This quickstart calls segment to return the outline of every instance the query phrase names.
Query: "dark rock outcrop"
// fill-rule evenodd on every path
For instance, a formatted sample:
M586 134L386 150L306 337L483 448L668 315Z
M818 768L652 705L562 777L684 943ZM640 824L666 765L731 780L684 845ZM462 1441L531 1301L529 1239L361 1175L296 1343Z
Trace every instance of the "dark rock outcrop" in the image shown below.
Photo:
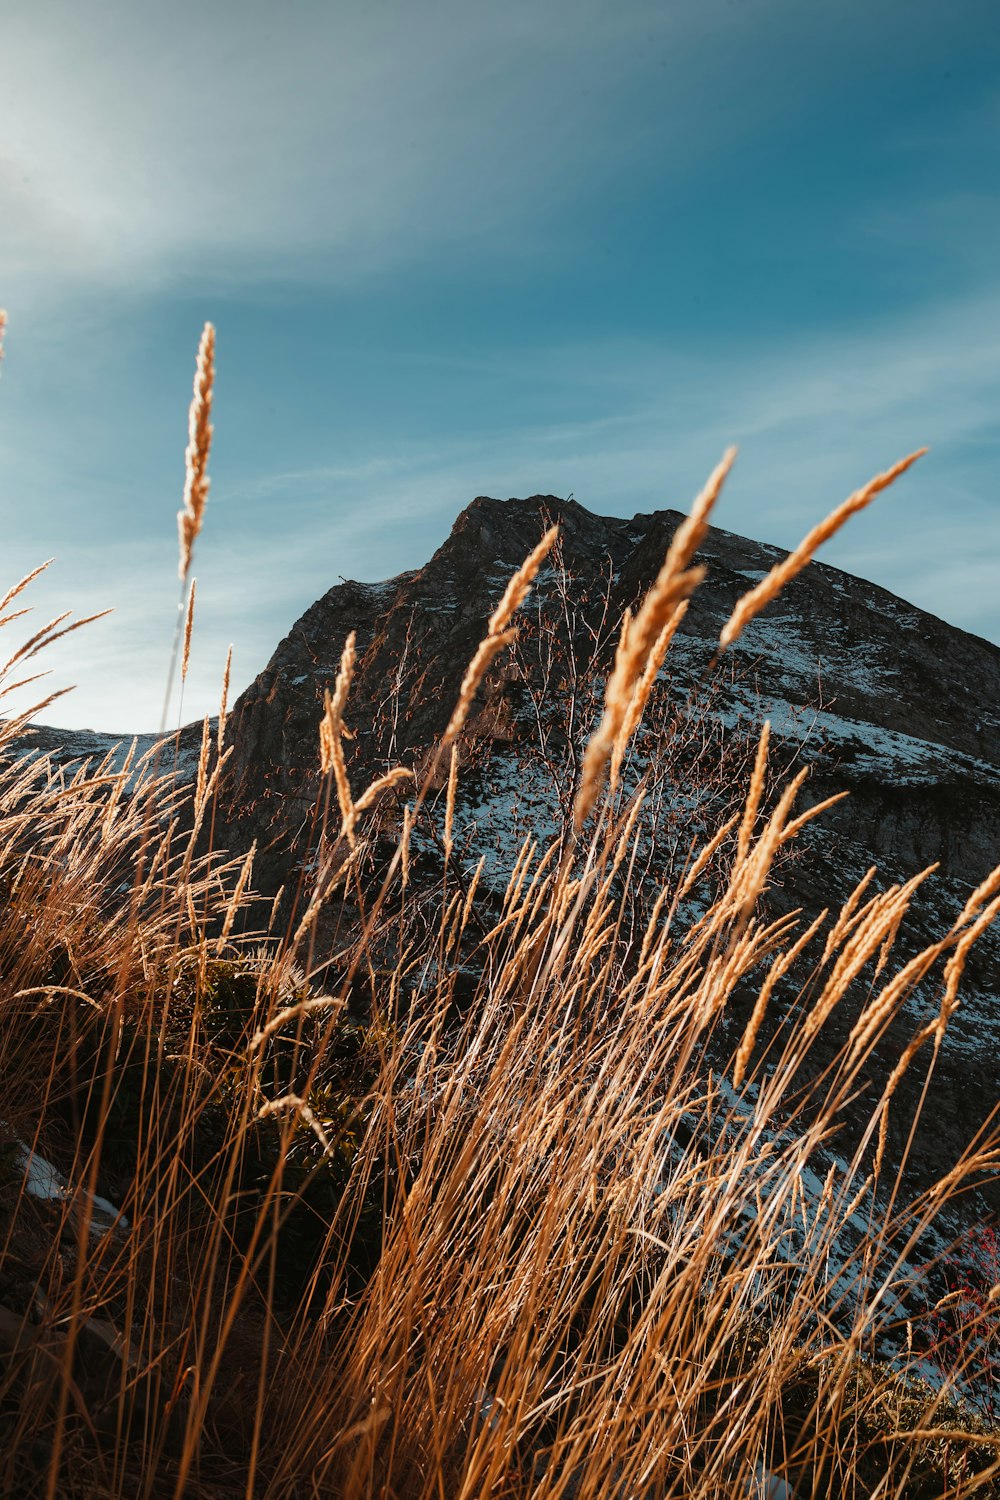
M225 787L226 833L234 848L258 839L257 879L273 891L308 861L319 779L318 730L324 689L332 686L346 636L356 630L358 666L348 705L350 775L357 790L394 763L421 765L447 722L466 665L510 576L553 519L562 529L560 552L542 572L526 609L521 655L499 658L484 684L469 722L463 756L489 761L480 778L469 777L460 811L476 820L495 852L498 880L527 823L550 832L570 801L579 748L589 727L582 683L600 689L621 612L648 589L681 516L668 510L624 519L594 516L572 501L538 496L504 502L480 496L460 514L448 539L423 568L375 585L347 581L333 588L301 617L233 709L226 738L233 749ZM775 548L713 528L698 558L709 568L669 655L662 693L681 704L712 682L708 714L729 733L755 737L765 716L785 760L813 765L804 804L846 788L851 795L810 827L807 857L787 869L768 897L774 911L802 907L806 916L841 902L872 863L884 884L939 862L916 901L909 926L911 947L942 935L975 885L1000 861L1000 649L914 608L883 589L815 562L751 625L713 673L709 673L721 625L737 599L784 554ZM1000 944L988 934L971 963L928 1106L934 1125L912 1158L922 1180L950 1165L1000 1097ZM933 1002L923 991L907 1006L894 1035L898 1049ZM526 769L540 731L546 733L549 780ZM893 1116L891 1149L901 1153L909 1127L906 1100ZM850 1023L850 1007L829 1035L832 1046ZM504 825L514 800L522 816L517 831ZM564 706L572 697L577 719L567 727Z
M256 681L238 698L229 721L231 826L243 845L252 837L273 847L271 878L284 873L303 819L314 804L318 778L318 720L348 632L356 630L359 664L347 717L357 736L350 767L358 785L398 758L414 757L431 746L447 722L461 676L507 579L536 541L546 520L559 521L578 668L605 669L607 659L592 663L592 632L603 618L611 627L654 578L680 515L668 510L626 520L593 516L575 502L537 496L504 502L479 497L460 515L448 539L423 568L378 585L347 582L333 588L296 622ZM911 868L939 859L943 876L972 885L1000 858L1000 649L907 605L887 591L815 562L746 631L727 657L741 679L723 689L715 710L732 722L771 719L773 733L816 763L812 796L826 795L833 785L850 788L851 798L823 820L830 836L859 845L867 861ZM674 691L686 691L702 677L733 601L782 556L780 550L713 528L699 557L709 568L667 661ZM513 737L512 672L502 656L483 687L471 729L495 735L501 718ZM553 592L552 569L545 569L530 605Z
M591 727L622 611L641 597L655 576L681 515L668 510L624 519L595 516L571 500L535 496L506 502L479 496L458 518L447 540L424 567L383 583L339 583L305 612L233 707L225 737L230 750L214 834L236 854L257 840L256 884L267 894L296 887L296 876L314 857L319 768L318 725L347 634L357 632L358 665L348 704L348 768L356 791L394 764L422 767L449 719L464 669L510 576L553 520L562 536L523 612L518 651L499 656L481 688L465 737L457 821L492 852L484 883L501 885L526 827L545 837L558 830L571 805L581 746ZM902 938L901 955L942 935L975 885L1000 861L1000 649L916 609L882 589L821 563L811 563L710 671L721 626L736 600L783 555L780 550L713 527L699 556L709 570L666 660L659 717L637 737L633 774L663 754L657 736L673 708L701 700L721 744L741 739L751 749L764 717L771 719L776 763L812 765L804 805L846 788L851 795L808 828L805 856L785 867L766 898L775 912L801 908L806 918L843 901L872 863L883 886L937 861L939 868L922 886ZM1000 1098L1000 938L988 933L973 953L926 1108L933 1128L922 1132L910 1162L922 1182L948 1168ZM909 1001L886 1045L889 1061L936 1004L932 985ZM891 1115L890 1156L901 1157L922 1075L916 1071ZM33 745L63 754L97 752L108 736L74 746L78 737L42 730ZM678 783L662 804L686 830L693 826L689 789ZM841 1040L852 1019L846 1004L828 1030L827 1050ZM196 758L196 728L191 725L184 746Z

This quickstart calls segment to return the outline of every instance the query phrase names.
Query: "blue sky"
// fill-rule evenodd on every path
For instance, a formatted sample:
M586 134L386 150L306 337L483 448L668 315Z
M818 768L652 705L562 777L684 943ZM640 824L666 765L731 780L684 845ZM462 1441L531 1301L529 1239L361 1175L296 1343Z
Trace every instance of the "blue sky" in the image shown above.
M11 315L0 388L0 485L5 585L54 552L57 560L33 591L37 614L116 608L53 655L51 685L78 684L46 717L65 726L141 732L157 727L176 604L176 523L195 348L205 318L217 324L218 361L211 496L195 556L199 610L184 718L215 710L227 644L234 641L234 688L248 683L301 611L342 576L373 580L424 562L475 495L569 494L594 511L622 515L687 504L730 441L741 453L715 519L728 529L787 547L869 475L925 442L931 453L822 552L823 558L880 583L947 620L1000 643L1000 46L995 0L502 0L263 2L259 0L7 0L0 13L0 301Z

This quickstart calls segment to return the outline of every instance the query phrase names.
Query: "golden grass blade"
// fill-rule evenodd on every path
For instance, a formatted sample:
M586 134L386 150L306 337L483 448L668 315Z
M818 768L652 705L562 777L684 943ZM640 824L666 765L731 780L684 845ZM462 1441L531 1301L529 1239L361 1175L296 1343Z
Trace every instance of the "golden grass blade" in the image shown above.
M803 767L785 788L774 811L757 843L750 852L737 876L734 894L739 909L738 928L745 922L762 892L772 867L775 852L781 841L793 801L810 773L808 767Z
M27 606L21 609L5 615L0 615L0 628L9 624L19 618L22 618L31 612L31 607Z
M54 559L50 557L27 574L16 584L10 589L0 602L0 615L11 602L38 576L49 567Z
M186 580L191 564L193 545L201 529L210 483L207 472L213 429L210 419L214 384L215 328L210 322L205 323L198 350L193 395L189 411L189 440L185 455L185 484L183 509L178 512L179 546L179 575L182 582Z
M343 1010L346 1004L343 1000L326 996L320 996L307 999L285 1008L272 1017L263 1028L256 1032L250 1043L251 1050L255 1050L285 1026L304 1015L317 1013Z
M513 615L526 598L542 564L554 545L559 535L559 527L554 525L545 532L542 538L510 580L500 601L493 612L488 623L487 635L497 636L503 633Z
M190 586L186 610L183 637L181 672L181 682L186 681L190 657L190 653L193 625L196 588L196 578L192 578Z
M371 783L354 805L354 810L358 814L371 808L383 793L402 782L413 778L413 772L408 767L395 767Z
M677 901L682 900L690 891L726 837L732 830L740 819L740 814L734 814L717 829L715 833L701 850L678 888Z
M51 674L51 668L30 675L0 687L0 698L15 692L22 688Z
M762 581L738 600L720 635L720 648L725 649L735 641L749 622L810 562L818 547L836 533L851 516L869 504L872 499L888 487L929 450L923 446L872 479L863 487L851 495L811 531L788 557L774 566Z
M312 1131L320 1143L325 1153L331 1153L332 1147L325 1131L309 1105L303 1098L294 1094L287 1094L279 1098L266 1102L257 1112L257 1118L262 1119L288 1111L294 1111Z
M786 843L795 838L801 830L806 825L831 807L842 801L851 794L845 790L838 793L833 794L817 803L789 822L783 831L781 837L781 842Z
M708 534L709 526L709 517L738 454L736 446L729 446L692 505L690 513L676 530L668 551L664 569L672 573L681 572L689 566L695 554Z
M737 1050L733 1076L733 1087L739 1089L743 1081L770 998L777 983L788 971L796 959L821 926L827 915L825 908L808 928L790 947L775 959L760 989L752 1012Z
M315 888L307 908L291 940L291 948L293 952L301 940L312 928L319 914L353 867L358 853L356 841L351 846L346 859L341 862L332 873L327 873L322 881Z
M963 931L945 967L945 987L934 1028L938 1045L959 1003L958 988L970 949L977 939L1000 915L1000 897L994 897L971 925Z
M771 727L770 721L765 719L761 731L748 793L738 835L736 857L737 863L742 863L747 854L763 792Z
M463 678L457 703L442 739L442 746L447 747L453 744L463 727L481 682L495 658L517 638L518 631L512 628L495 635L487 635L480 642Z
M453 849L453 836L455 801L457 785L458 759L458 744L453 742L451 750L448 781L447 786L444 834L445 860L450 860Z
M877 872L877 865L869 867L862 878L854 888L844 904L829 933L824 947L821 962L826 963L845 934L860 905L861 898Z
M341 815L343 833L353 845L354 837L353 831L357 813L351 792L343 749L344 728L343 712L353 675L356 658L356 634L353 630L348 636L343 649L333 695L326 689L324 714L320 724L320 764L323 775L333 772Z
M112 613L113 609L108 609L76 621L59 629L55 629L69 616L69 610L56 617L41 630L36 633L8 658L7 662L0 669L0 673L6 673L14 665L20 661L32 658L64 636Z
M31 656L36 649L42 649L50 632L68 618L71 612L67 610L52 619L43 627L37 631L26 641L9 657L1 670L5 673L16 663Z
M222 686L218 726L217 745L218 752L221 753L224 741L227 718L227 707L233 651L233 647L230 643L227 653Z
M73 685L57 690L48 695L38 703L9 720L3 721L3 737L12 736L28 725L32 719L49 707L54 702L74 690ZM37 675L42 676L49 674L43 673Z
M614 666L606 684L604 713L586 747L574 809L574 826L578 834L603 790L611 763L617 772L624 750L624 732L634 698L639 692L650 655L680 605L686 601L705 576L705 567L690 567L694 554L708 532L708 518L736 457L736 448L729 447L692 506L691 512L675 532L658 575L635 616L624 621Z
M629 627L626 655L619 668L621 678L634 680L638 675L660 632L681 600L686 599L704 576L704 568L691 569L693 557L709 531L709 517L737 455L737 448L729 447L694 501L690 512L675 531L659 573ZM615 685L619 691L625 684L621 682Z
M956 923L956 928L962 926L971 919L983 904L994 896L1000 888L1000 865L997 865L984 879L968 899Z
M208 772L210 737L210 728L209 719L207 715L203 719L202 735L196 772L195 793L195 800L196 816L200 814L205 805L208 793Z
M410 866L410 840L415 818L415 813L410 805L404 807L403 824L399 845L401 858L400 864L401 874L401 883L404 889L408 886Z
M226 910L220 935L216 945L217 955L222 953L240 907L251 876L256 855L258 842L254 839L246 855Z
M442 748L446 748L454 743L464 724L483 677L498 654L517 637L517 630L506 629L513 614L525 600L542 563L554 545L559 533L558 526L551 526L510 580L500 601L488 621L487 634L480 643L464 675L457 703L441 741Z
M617 782L624 753L642 719L653 687L675 634L688 609L688 600L683 600L672 613L654 643L641 676L633 691L632 698L616 740L612 756L611 780L613 784ZM624 637L627 643L627 627Z

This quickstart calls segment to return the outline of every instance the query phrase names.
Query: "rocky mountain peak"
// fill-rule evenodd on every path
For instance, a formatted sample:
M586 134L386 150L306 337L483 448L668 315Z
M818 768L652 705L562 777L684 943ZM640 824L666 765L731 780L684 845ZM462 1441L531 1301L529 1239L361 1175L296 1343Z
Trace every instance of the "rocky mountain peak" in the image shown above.
M845 789L850 795L809 828L801 858L784 867L765 897L772 914L799 910L805 920L842 902L873 863L883 886L937 863L914 903L910 940L919 947L943 935L973 887L1000 861L1000 649L937 619L877 586L819 562L811 564L713 667L720 628L737 600L784 555L780 549L712 527L698 556L708 570L671 649L623 775L628 790L644 777L653 785L646 852L649 881L668 877L672 862L742 791L762 720L771 721L775 768L811 767L803 805ZM267 893L293 888L316 859L314 811L320 789L318 725L348 632L356 631L358 660L348 704L348 771L357 792L393 764L422 768L449 719L465 669L510 576L554 520L561 536L519 617L520 640L498 658L483 682L461 744L456 857L469 870L486 850L483 893L503 889L520 842L529 831L545 843L567 826L583 747L598 711L622 611L636 604L656 576L681 515L668 509L624 518L594 515L574 500L539 494L522 499L475 498L458 516L447 538L423 566L378 583L341 581L303 613L232 709L226 735L232 752L223 783L215 839L238 853L257 840L256 883ZM963 981L963 999L940 1055L932 1097L936 1132L910 1155L911 1165L923 1179L949 1165L1000 1098L1000 941L988 933L974 951ZM907 1003L886 1045L889 1060L936 1002L929 988ZM890 1128L890 1153L904 1150L910 1099L903 1088ZM416 832L413 841L432 874L442 853ZM847 1006L828 1031L832 1049L851 1022ZM61 735L61 757L73 753L73 736Z
M784 871L766 897L772 912L801 910L805 919L844 900L870 865L878 864L883 885L937 862L913 909L913 944L941 937L974 885L1000 861L1000 649L937 619L877 586L816 561L759 617L710 674L721 627L736 600L785 555L780 549L712 527L698 558L709 570L673 645L626 772L632 784L650 769L661 776L649 844L651 879L723 797L739 795L762 720L771 720L775 765L812 767L803 804L845 789L851 794L811 827L802 858ZM399 761L420 768L448 720L465 669L510 575L554 520L562 535L520 616L521 640L488 672L466 729L456 825L468 841L469 869L484 847L490 851L483 883L502 889L523 834L554 838L569 816L580 751L596 714L622 610L636 603L655 577L681 515L670 509L623 518L594 515L572 499L535 495L506 501L480 495L460 513L448 537L424 566L378 584L347 582L334 587L299 619L231 713L225 833L235 848L259 841L258 877L267 890L289 881L311 860L310 821L319 787L317 723L348 632L357 632L358 664L347 710L350 776L357 789ZM953 1158L1000 1097L995 1065L1000 1018L1000 944L988 936L966 970L965 997L940 1056L933 1098L937 1136L910 1158L919 1176ZM698 756L675 761L663 736L685 716L697 726ZM904 1046L919 1010L935 1003L928 991L908 1007L886 1047ZM902 1094L889 1149L903 1150L907 1106ZM847 1010L830 1031L831 1048L851 1021Z
M595 515L572 499L535 494L522 500L478 496L458 516L448 537L424 566L380 583L340 582L304 613L236 704L229 723L235 766L232 831L239 841L285 844L303 798L312 801L318 770L317 725L324 689L332 684L346 634L355 629L360 660L349 713L359 732L353 767L359 779L377 770L388 748L374 721L396 693L394 755L420 755L444 728L460 678L508 578L553 521L560 526L560 543L539 580L527 612L537 614L554 591L562 593L561 626L575 637L566 645L598 675L607 663L591 659L603 629L605 658L623 608L635 604L655 577L681 514L667 509L625 519ZM1000 848L1000 649L939 620L874 585L815 561L746 631L725 659L726 686L717 693L716 713L750 727L769 715L774 734L817 762L817 771L852 786L860 836L874 859L941 860L949 875L974 883ZM722 623L737 599L784 554L776 548L713 527L698 557L708 569L668 660L664 691L690 692L712 659ZM484 685L474 725L496 717L502 696L510 693L510 667L501 657Z

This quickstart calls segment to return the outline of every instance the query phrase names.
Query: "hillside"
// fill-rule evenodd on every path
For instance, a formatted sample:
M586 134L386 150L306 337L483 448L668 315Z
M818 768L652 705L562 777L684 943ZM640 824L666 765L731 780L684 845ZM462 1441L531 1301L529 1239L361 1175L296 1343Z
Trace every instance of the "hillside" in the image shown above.
M0 1356L9 1357L10 1474L33 1482L49 1459L30 1442L39 1360L81 1382L66 1442L102 1464L126 1423L134 1472L182 1494L199 1453L240 1493L247 1430L270 1434L260 1453L274 1493L381 1494L379 1471L398 1477L400 1494L479 1493L494 1468L521 1494L580 1492L668 1495L827 1493L848 1452L857 1493L942 1494L989 1482L999 1369L992 1350L994 1138L952 1169L998 1103L996 882L973 891L1000 861L999 651L840 571L814 563L722 654L719 628L783 553L710 528L695 559L707 568L666 657L604 794L576 816L619 639L632 643L680 515L597 518L570 501L473 501L426 567L378 584L341 583L304 614L227 717L221 754L199 725L135 746L149 769L126 768L128 737L42 728L4 742L7 1032L10 1247L0 1271ZM516 639L490 613L551 522L561 531L516 613ZM500 648L474 694L462 682L485 632ZM217 1342L186 1365L207 1313L221 1318ZM61 1376L48 1375L44 1407L59 1432ZM457 699L472 705L451 751L443 739Z
M346 717L356 738L347 746L349 772L358 786L396 762L419 765L446 724L460 677L509 576L553 519L562 527L561 548L541 574L521 624L520 650L501 658L485 680L465 736L455 824L474 835L469 868L485 847L501 889L525 832L544 837L564 828L579 762L620 617L651 584L681 515L668 510L624 519L594 516L573 501L538 496L504 502L480 496L460 514L447 540L423 568L380 583L342 582L307 610L234 706L226 739L234 750L224 794L233 847L258 839L257 879L272 893L311 860L307 816L318 791L317 725L348 631L356 630L359 662ZM805 831L811 855L783 869L767 896L774 912L801 909L807 919L841 902L873 863L883 886L937 862L938 869L917 894L909 941L931 941L1000 857L1000 649L926 614L873 584L814 561L754 623L714 670L709 670L721 626L737 598L784 553L713 527L698 557L709 569L671 649L628 772L631 785L663 759L662 735L673 711L694 704L706 749L697 776L706 788L692 803L690 782L668 777L651 833L651 880L662 874L681 830L690 837L694 805L703 803L706 825L720 802L719 781L737 777L766 717L786 765L812 767L802 806L845 789L851 794ZM935 1129L913 1158L923 1181L949 1164L1000 1098L995 1058L1000 1022L1000 944L988 933L967 971L962 1001L939 1059L932 1100ZM914 996L887 1045L898 1048L936 1000L931 985ZM893 1150L901 1152L907 1136L906 1108L892 1120ZM571 680L576 686L576 724L566 726L562 706ZM852 1016L847 1007L829 1042L841 1041Z

